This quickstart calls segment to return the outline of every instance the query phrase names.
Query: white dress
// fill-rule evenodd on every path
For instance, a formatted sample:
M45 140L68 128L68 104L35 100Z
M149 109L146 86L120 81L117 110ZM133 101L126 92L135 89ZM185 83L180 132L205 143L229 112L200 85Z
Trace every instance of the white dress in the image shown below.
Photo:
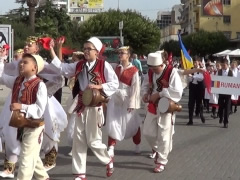
M107 117L106 124L107 132L110 137L119 141L132 137L136 134L139 127L142 121L142 119L139 115L138 111L136 110L140 108L140 85L138 72L137 72L132 76L131 86L128 85L120 81L118 90L113 94L107 105ZM129 113L127 110L129 108L133 108L134 110ZM118 65L121 66L121 75L123 71L123 69L122 65ZM126 69L133 67L132 63Z

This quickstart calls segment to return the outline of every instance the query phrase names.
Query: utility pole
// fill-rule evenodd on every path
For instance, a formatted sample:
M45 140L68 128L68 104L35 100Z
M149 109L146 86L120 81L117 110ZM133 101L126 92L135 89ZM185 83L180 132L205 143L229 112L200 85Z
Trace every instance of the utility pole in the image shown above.
M121 46L124 46L124 42L122 34L123 26L123 21L120 21L119 23L120 37Z

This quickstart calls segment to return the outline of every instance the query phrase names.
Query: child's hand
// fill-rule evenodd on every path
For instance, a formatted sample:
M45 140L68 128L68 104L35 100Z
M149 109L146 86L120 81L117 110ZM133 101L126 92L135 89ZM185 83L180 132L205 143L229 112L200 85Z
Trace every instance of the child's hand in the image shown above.
M19 110L23 107L22 106L20 103L12 103L10 106L10 110L12 111Z
M90 84L89 83L88 88L93 89L102 89L102 85L98 85Z
M62 45L62 43L63 45L65 41L65 37L63 35L61 38L60 36L58 43Z
M52 48L53 49L55 45L54 40L52 39L49 44L50 48Z
M161 97L160 96L158 92L153 94L152 94L150 98L150 101L154 103L158 101L157 100Z
M148 98L149 94L145 94L142 99L144 103L148 103L149 99Z

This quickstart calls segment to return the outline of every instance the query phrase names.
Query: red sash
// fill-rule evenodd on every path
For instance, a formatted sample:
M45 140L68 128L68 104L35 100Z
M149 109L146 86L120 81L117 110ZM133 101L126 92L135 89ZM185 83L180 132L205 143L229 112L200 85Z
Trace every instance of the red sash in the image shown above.
M121 66L117 66L115 70L116 74L118 77L119 81L120 81L125 84L129 86L131 86L132 80L133 77L136 72L138 72L138 69L134 66L131 67L124 70L123 71L121 75Z
M159 92L161 92L163 88L168 88L169 86L169 82L170 76L172 72L173 67L170 65L169 65L165 67L161 75L156 81L157 85L157 89L155 89ZM153 73L150 69L148 72L149 82L149 87L150 91L149 94L151 94L153 90L154 86L153 88ZM153 114L157 114L157 104L155 104L151 102L149 102L148 107L148 111Z

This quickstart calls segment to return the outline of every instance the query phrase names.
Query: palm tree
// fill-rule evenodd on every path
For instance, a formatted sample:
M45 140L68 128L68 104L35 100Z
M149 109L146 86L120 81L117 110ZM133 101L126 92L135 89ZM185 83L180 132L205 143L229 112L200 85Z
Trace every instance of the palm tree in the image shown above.
M33 32L35 32L35 7L38 5L39 1L40 0L16 0L17 3L21 3L22 4L27 3L27 5L29 8L29 23Z
M27 5L29 8L29 20L32 31L35 32L35 7L38 5L39 1L40 0L27 0Z

